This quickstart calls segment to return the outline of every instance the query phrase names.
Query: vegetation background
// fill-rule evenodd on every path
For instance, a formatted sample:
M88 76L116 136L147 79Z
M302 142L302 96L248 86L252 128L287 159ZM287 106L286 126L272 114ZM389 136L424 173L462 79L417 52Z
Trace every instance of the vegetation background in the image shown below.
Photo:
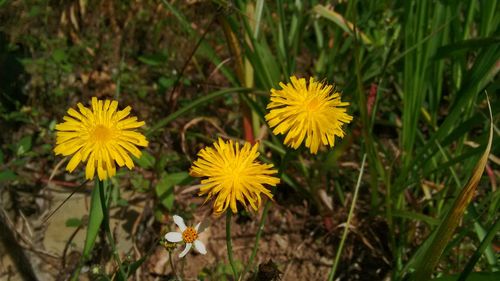
M280 137L273 136L263 119L270 89L294 76L311 77L336 85L354 118L343 140L338 139L335 148L313 155L301 148L289 160L267 218L256 261L262 266L250 269L249 279L269 280L278 275L284 280L322 280L330 277L340 280L399 280L435 278L442 280L500 280L499 271L499 148L498 144L500 47L499 8L497 0L346 1L236 0L191 1L0 0L0 254L0 280L66 280L77 269L88 220L88 198L93 185L82 185L83 171L66 174L61 157L54 157L54 126L77 101L87 104L92 96L120 100L120 106L131 105L140 120L145 120L149 145L134 172L122 171L112 180L112 226L123 262L139 266L129 277L133 280L167 280L174 277L168 266L168 252L157 243L161 233L173 227L171 216L178 213L193 222L209 216L210 207L196 196L196 183L187 172L198 150L220 137L263 141L261 161L279 164L285 150ZM233 280L226 257L223 220L214 219L205 239L210 253L177 261L178 271L185 277L206 280ZM243 211L235 218L233 233L235 257L242 270L250 254L261 216ZM115 269L106 240L99 238L90 262L86 263L81 278L97 279L110 277ZM70 194L74 194L53 216L49 216ZM356 206L347 225L349 207ZM493 112L490 118L486 92ZM264 275L266 269L276 275Z

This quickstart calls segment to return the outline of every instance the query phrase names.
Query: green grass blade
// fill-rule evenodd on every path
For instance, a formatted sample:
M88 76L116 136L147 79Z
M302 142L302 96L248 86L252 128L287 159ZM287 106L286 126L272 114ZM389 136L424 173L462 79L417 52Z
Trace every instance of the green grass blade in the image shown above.
M264 6L264 0L258 0L256 1L255 10L255 25L253 37L256 39L258 38L259 34L262 17L263 10Z
M320 16L329 20L334 23L347 33L352 36L358 34L360 38L363 43L368 45L372 44L372 40L364 33L359 30L354 31L354 25L346 19L340 14L334 11L323 5L317 5L313 8L313 12Z
M439 220L429 216L422 214L409 211L401 210L393 210L392 215L395 217L399 217L409 219L413 221L422 221L429 225L435 226L439 224Z
M482 240L480 245L471 257L459 277L457 281L465 281L472 271L475 265L481 256L490 245L492 241L499 232L500 230L500 219L497 219L496 221L489 230L485 237Z
M495 64L500 54L500 46L490 46L490 48L485 48L481 50L472 68L466 74L467 79L462 85L456 96L457 97L446 118L436 131L425 144L417 150L411 166L404 167L397 180L398 195L407 185L406 184L410 178L410 181L417 180L410 177L411 167L425 167L438 150L438 147L435 145L436 141L442 144L445 139L447 144L458 140L459 137L468 132L460 129L463 124L468 124L459 120L463 117L463 110L475 99L479 89L485 86L500 69L495 69ZM450 133L455 129L457 133Z
M485 38L477 38L466 40L443 46L438 49L434 58L435 60L443 59L448 57L463 56L467 51L475 49L487 47L491 45L500 44L500 37L489 37Z
M418 281L423 280L429 280L434 269L438 263L441 256L448 242L452 236L462 217L466 208L473 197L477 186L480 180L485 168L491 148L493 139L493 119L491 111L490 107L490 122L489 139L488 144L482 156L477 163L469 180L453 203L452 206L436 230L429 247L424 253L419 261L417 261L415 275L414 273L413 279Z
M468 281L491 281L500 280L500 272L474 272L469 275ZM457 275L447 275L434 279L431 280L435 281L458 281L459 276Z

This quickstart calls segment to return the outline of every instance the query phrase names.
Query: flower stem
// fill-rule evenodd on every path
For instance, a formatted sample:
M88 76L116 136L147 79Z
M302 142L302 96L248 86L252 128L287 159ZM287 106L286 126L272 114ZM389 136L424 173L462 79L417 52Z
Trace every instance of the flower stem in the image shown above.
M227 209L226 214L226 239L227 245L228 257L233 273L234 280L238 280L238 275L234 261L233 256L232 246L231 237L231 223L232 211Z
M345 241L346 240L349 229L352 216L354 212L355 206L357 201L358 193L361 181L362 176L364 172L364 169L366 157L366 152L363 156L361 167L354 193L351 206L348 215L344 230L336 255L335 260L332 266L328 279L328 281L332 281L334 277L338 264L340 260L340 256L342 252Z
M172 255L171 251L170 250L168 251L169 255L169 261L173 275L176 277L176 280L182 280L179 275L178 275L173 262Z
M267 217L268 210L270 206L270 200L267 200L265 204L257 232L254 244L251 255L248 262L248 267L245 268L241 276L240 280L243 280L243 276L247 273L247 271L253 267L254 258L255 258L258 248L259 243L264 227L264 223Z
M262 214L260 221L251 255L248 262L248 266L245 267L241 275L239 280L243 280L244 275L251 269L253 268L253 264L258 248L261 236L264 228L264 224L266 220L269 209L272 200L267 200L264 206ZM281 178L286 166L286 164L291 153L287 148L281 161L280 166L278 172L278 178L282 179ZM275 193L276 189L274 186L272 193Z
M118 276L118 280L127 280L127 276L123 270L121 261L117 251L116 247L110 227L109 222L109 212L105 193L104 182L99 180L98 183L99 190L103 215L103 226L109 243L112 249L112 253L116 263L118 264L119 269Z

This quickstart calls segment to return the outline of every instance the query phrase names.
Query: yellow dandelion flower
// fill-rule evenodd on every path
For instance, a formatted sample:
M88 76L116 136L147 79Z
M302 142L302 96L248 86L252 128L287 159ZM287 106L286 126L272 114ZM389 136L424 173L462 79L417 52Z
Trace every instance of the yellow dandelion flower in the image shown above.
M282 134L286 134L284 142L287 145L297 149L305 139L305 146L310 149L311 153L316 154L321 144L334 147L335 135L342 138L345 134L342 128L343 124L352 121L352 116L348 115L345 107L350 103L341 101L340 93L334 91L332 85L328 85L315 81L314 78L310 78L308 86L305 79L292 76L290 79L292 83L288 84L280 83L281 90L271 89L271 95L270 102L267 107L271 111L264 117L271 128L275 127L273 131L275 135Z
M134 168L134 164L129 153L138 158L141 156L141 152L136 146L146 147L148 143L145 136L133 130L144 125L144 121L137 122L137 117L128 117L132 108L129 106L122 110L117 111L118 105L117 101L104 100L99 100L93 96L91 103L92 109L85 107L80 103L76 104L80 112L72 108L67 111L68 115L63 117L64 122L56 125L56 146L54 149L55 154L66 156L73 155L66 168L67 171L71 172L77 167L80 162L87 162L86 171L86 179L94 179L95 170L97 170L98 178L102 181L116 174L116 169L115 162L121 167L125 166L130 169Z
M233 213L237 213L237 200L247 209L247 202L254 210L258 210L261 204L261 193L271 199L273 195L264 185L276 186L279 182L279 178L272 176L277 173L272 164L264 164L260 163L256 160L259 155L258 151L258 143L252 146L250 143L245 143L241 149L238 142L234 143L232 140L225 142L221 139L214 143L214 148L208 147L201 150L198 154L198 158L193 164L190 171L191 176L198 177L207 177L201 181L200 196L208 193L206 201L213 197L216 197L213 205L215 214L221 214L230 206Z

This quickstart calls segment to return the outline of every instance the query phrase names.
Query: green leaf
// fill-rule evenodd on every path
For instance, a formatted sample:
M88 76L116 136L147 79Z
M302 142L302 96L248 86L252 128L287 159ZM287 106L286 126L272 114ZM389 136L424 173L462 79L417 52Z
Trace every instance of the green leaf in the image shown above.
M71 218L67 219L65 223L66 227L76 227L74 228L81 226L82 224L82 220L79 218Z
M160 88L164 90L169 89L175 84L175 80L177 79L171 78L161 77L158 79L158 83L160 87Z
M126 199L120 198L116 201L116 204L121 207L125 207L129 205L128 201Z
M91 203L90 210L88 227L87 229L85 242L82 254L82 258L85 260L89 259L92 250L101 224L103 220L103 214L98 185L97 179L95 186L92 190L91 197ZM106 182L103 183L107 186Z
M0 152L0 164L3 164L4 162L4 155L1 149Z
M17 179L17 175L13 172L10 170L0 171L0 182L4 181L8 181L15 180Z
M43 11L41 10L39 6L32 6L28 13L29 17L36 17L40 15Z
M19 142L17 149L17 155L19 156L24 154L30 150L32 145L32 141L31 136L24 136Z
M168 173L163 173L161 178L157 185L156 184L155 190L161 204L169 210L173 209L174 199L174 186L181 184L185 184L191 181L191 178L187 172L177 172L179 173L166 174Z
M148 190L150 183L150 181L145 179L142 175L138 174L135 174L131 179L132 186L133 186L136 191L141 192L145 192Z
M155 53L157 54L149 54L142 56L139 57L138 60L145 64L152 66L158 66L164 64L167 60L168 59L167 55L159 53Z
M500 272L475 272L470 274L467 280L470 281L483 281L500 280ZM447 275L437 278L431 280L435 281L457 281L459 276L460 275Z
M140 158L135 158L136 162L140 167L144 169L148 169L154 166L155 162L155 158L149 153L146 151L142 151L142 154Z
M54 61L61 63L67 61L68 57L67 53L62 49L56 49L52 54L52 59L53 57Z

